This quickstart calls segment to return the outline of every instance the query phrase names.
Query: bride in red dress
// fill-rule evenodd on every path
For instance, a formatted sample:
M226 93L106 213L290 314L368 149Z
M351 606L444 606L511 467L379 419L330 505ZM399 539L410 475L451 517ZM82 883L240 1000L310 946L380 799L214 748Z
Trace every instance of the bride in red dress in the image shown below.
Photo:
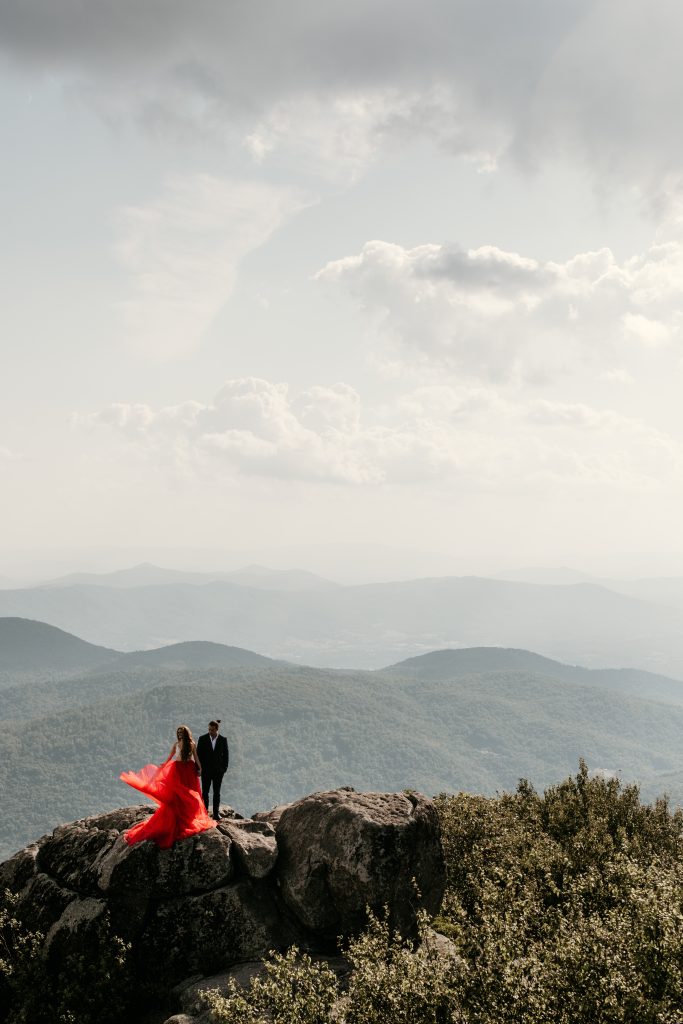
M120 779L151 798L159 805L153 815L135 825L122 834L129 845L150 839L163 849L170 848L176 841L214 827L216 823L209 816L203 802L199 780L201 765L197 754L196 745L187 726L181 725L176 732L176 740L166 761L159 767L149 763L139 772L121 772Z

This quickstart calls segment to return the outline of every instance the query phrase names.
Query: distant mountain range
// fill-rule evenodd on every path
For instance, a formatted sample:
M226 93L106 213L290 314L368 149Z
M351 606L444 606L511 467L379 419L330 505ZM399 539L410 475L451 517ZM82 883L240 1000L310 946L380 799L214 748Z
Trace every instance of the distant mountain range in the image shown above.
M127 569L102 574L88 573L74 573L44 582L39 586L50 588L56 587L60 588L80 585L122 588L152 586L180 583L199 585L219 581L228 582L259 589L290 591L311 591L334 589L337 584L307 571L298 569L276 570L258 565L250 565L236 571L211 573L203 572L191 572L162 568L149 563L142 563Z
M575 771L580 756L591 768L640 782L648 800L667 790L677 802L683 799L683 683L636 670L594 671L553 661L525 650L488 648L436 651L375 671L335 671L274 662L252 651L193 641L161 650L128 654L92 646L42 623L0 620L0 650L5 658L4 687L0 693L3 751L0 767L3 815L0 819L0 859L59 822L138 800L117 778L121 770L165 758L176 726L185 721L196 734L203 732L210 717L222 717L232 753L224 797L245 814L314 790L349 784L361 789L493 792L514 787L521 776L541 788ZM61 668L46 672L50 659Z
M123 586L130 576L116 575L117 585L78 583L0 591L0 615L34 619L52 624L100 646L128 651L159 647L188 640L205 640L263 652L274 658L322 666L376 668L412 655L443 647L500 646L535 650L560 661L577 661L592 667L626 665L683 678L683 584L680 605L624 594L596 584L546 585L466 577L448 577L344 587L297 573L280 575L254 568L246 570L250 583L221 580L145 583L147 567L130 570L138 583ZM287 578L289 589L274 586L274 581ZM269 587L253 585L256 577L270 581Z
M495 578L512 582L528 583L544 585L560 585L564 586L585 583L603 587L611 591L651 603L683 611L683 578L675 576L667 577L653 577L628 580L598 577L564 567L554 568L530 567L498 573Z

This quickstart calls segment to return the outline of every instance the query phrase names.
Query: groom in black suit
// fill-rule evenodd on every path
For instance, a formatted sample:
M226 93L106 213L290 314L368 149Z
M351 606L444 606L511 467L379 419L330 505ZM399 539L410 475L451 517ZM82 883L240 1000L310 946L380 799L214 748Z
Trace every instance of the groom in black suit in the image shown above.
M197 744L197 753L201 766L202 795L205 806L208 811L209 791L213 785L213 816L214 820L219 820L220 792L222 779L228 767L229 761L229 753L227 739L219 734L220 720L212 720L208 726L208 733L199 737Z

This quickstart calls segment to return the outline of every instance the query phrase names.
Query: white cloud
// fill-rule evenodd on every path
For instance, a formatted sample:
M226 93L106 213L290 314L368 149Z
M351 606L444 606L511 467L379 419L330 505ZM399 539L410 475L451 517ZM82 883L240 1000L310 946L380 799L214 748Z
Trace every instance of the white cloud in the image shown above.
M251 182L231 181L202 174L169 180L161 197L145 205L125 208L118 215L117 256L130 276L132 296L120 305L126 339L138 349L158 357L172 357L185 354L197 347L202 336L231 294L240 261L246 254L262 245L286 219L303 208L307 202L298 190Z
M86 419L91 426L106 426L127 437L136 450L156 461L177 459L183 471L212 478L221 472L278 479L363 486L414 484L507 492L537 486L603 486L628 492L646 487L659 489L683 483L683 446L679 440L633 417L579 403L538 400L514 402L490 389L443 385L418 388L380 405L362 407L360 395L348 385L317 386L294 396L286 385L255 378L228 380L210 404L191 402L155 410L145 406L110 406Z
M464 251L446 245L426 244L410 249L382 241L367 242L360 253L328 263L316 276L320 281L344 286L376 323L379 330L407 358L418 356L471 377L492 380L536 380L566 373L569 364L593 363L599 373L630 346L658 348L680 339L683 274L683 244L679 239L654 243L648 251L619 264L609 249L579 254L564 263L538 261L488 245Z
M325 174L348 161L352 169L384 147L417 137L432 139L441 147L476 160L488 171L509 157L532 168L548 159L578 160L588 166L605 193L617 182L659 199L680 183L683 161L679 103L683 72L679 51L683 9L669 0L578 0L564 4L528 0L521 6L505 0L425 0L419 6L409 0L334 0L318 5L306 0L265 0L257 5L173 0L98 4L96 16L85 18L78 0L5 0L0 7L0 47L15 66L41 70L70 83L111 119L133 119L158 132L201 132L221 143L242 141L259 161L281 147L299 146Z
M647 347L657 348L668 344L672 338L672 328L659 320L649 318L641 314L628 312L622 315L622 322L626 332L634 337Z

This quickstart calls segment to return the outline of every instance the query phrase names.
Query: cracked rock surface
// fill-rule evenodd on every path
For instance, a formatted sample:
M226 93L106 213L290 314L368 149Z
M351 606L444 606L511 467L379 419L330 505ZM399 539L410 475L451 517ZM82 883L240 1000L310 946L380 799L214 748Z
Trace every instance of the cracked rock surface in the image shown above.
M279 854L278 875L281 892L287 907L308 930L326 941L361 931L366 919L366 905L379 915L387 905L391 924L406 936L414 931L417 910L423 908L433 915L441 903L446 881L438 818L433 803L421 795L394 793L358 793L348 788L308 796L283 810L276 829Z

